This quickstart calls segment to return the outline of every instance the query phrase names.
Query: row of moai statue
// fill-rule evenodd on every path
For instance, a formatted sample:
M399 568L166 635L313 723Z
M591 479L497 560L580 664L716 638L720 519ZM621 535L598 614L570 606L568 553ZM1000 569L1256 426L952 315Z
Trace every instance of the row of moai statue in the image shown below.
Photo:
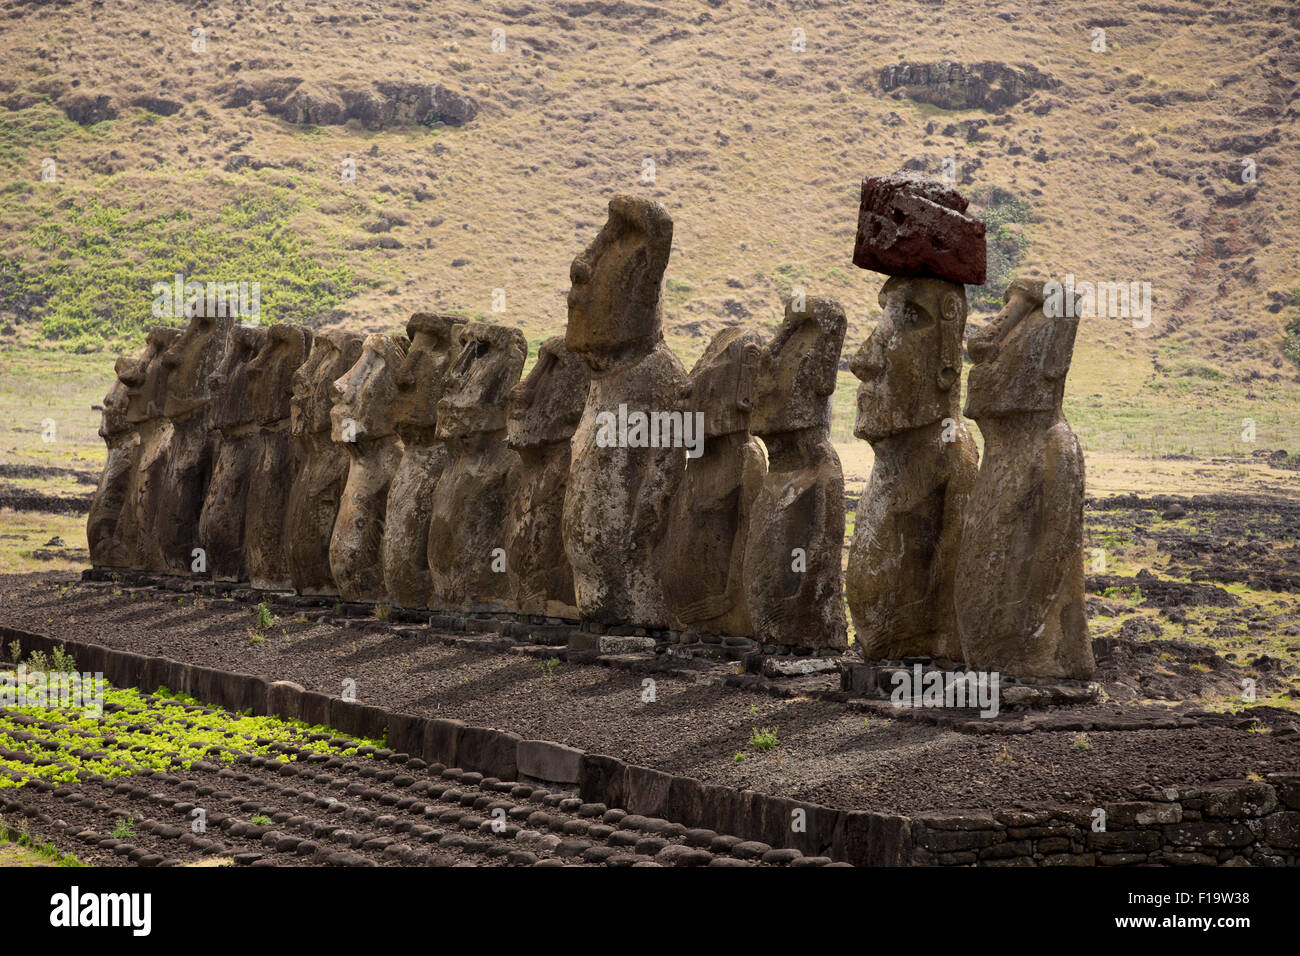
M867 660L927 658L1029 676L1087 678L1093 669L1082 609L1082 456L1060 410L1076 320L1046 318L1041 284L1016 282L995 322L968 343L974 366L966 409L986 437L983 464L958 410L967 282L983 281L983 225L965 214L965 199L941 184L898 176L866 180L855 262L892 275L879 295L884 317L850 364L861 383L855 434L873 444L876 465L860 504L847 574L840 568L845 528L844 481L830 435L831 405L847 323L843 309L829 297L791 297L774 337L734 327L716 334L690 374L663 341L661 297L673 223L660 203L616 195L597 239L572 262L566 335L542 342L536 364L521 381L528 343L516 328L417 313L402 336L317 333L293 326L249 327L205 314L183 330L154 329L138 358L119 360L101 431L110 452L87 529L94 565L192 574L198 547L216 579L409 608L510 611L640 628L750 637L766 645L832 654L848 648L844 582L860 648ZM701 423L696 443L668 439L688 435L693 416Z

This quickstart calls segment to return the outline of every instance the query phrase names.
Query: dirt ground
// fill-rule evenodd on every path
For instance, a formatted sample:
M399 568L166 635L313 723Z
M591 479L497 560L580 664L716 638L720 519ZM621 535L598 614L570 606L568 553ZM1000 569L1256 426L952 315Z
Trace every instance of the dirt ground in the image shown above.
M1145 624L1121 634L1127 622L1160 621L1125 598L1114 588L1093 599L1098 634L1099 678L1111 697L1107 703L1054 713L1057 724L1106 717L1194 714L1241 708L1239 684L1242 674L1259 674L1261 703L1251 715L1172 730L1089 731L1044 729L1010 735L974 735L859 710L810 696L785 699L722 684L715 670L655 675L654 702L643 702L645 674L587 664L549 662L520 654L447 645L435 631L370 620L283 614L272 627L259 631L250 606L227 599L199 598L155 590L83 585L75 574L51 573L0 577L0 621L10 626L299 683L310 689L336 695L345 679L356 680L359 700L408 712L453 718L563 743L703 780L842 807L909 813L933 809L1082 805L1147 796L1152 789L1287 770L1300 766L1300 741L1292 711L1273 705L1272 693L1283 700L1296 683L1278 669L1240 667L1207 645L1154 637ZM754 733L771 729L779 742L769 751L751 745ZM1236 606L1188 608L1199 615L1241 612ZM1277 616L1294 619L1294 603Z

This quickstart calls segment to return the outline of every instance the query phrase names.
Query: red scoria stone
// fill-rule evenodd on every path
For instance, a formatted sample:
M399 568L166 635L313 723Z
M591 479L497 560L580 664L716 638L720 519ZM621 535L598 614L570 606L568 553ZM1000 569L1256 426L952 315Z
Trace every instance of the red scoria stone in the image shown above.
M853 257L856 266L893 276L910 277L932 277L979 286L985 282L986 262L985 223L965 213L969 201L956 190L939 182L897 172L889 176L867 177L862 184L859 221Z

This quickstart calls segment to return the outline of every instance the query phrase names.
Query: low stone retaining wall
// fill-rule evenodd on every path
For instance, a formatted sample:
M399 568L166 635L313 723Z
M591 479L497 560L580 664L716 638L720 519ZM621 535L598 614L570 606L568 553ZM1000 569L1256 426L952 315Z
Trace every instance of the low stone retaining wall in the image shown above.
M1266 782L1232 782L1165 792L1162 800L1103 805L1107 830L1094 833L1092 809L936 812L912 817L833 808L677 776L559 744L449 719L416 716L304 690L298 686L85 643L68 641L0 626L2 643L19 642L25 655L62 648L73 655L81 671L102 673L112 684L151 693L161 686L223 708L329 726L344 734L384 739L392 750L502 780L535 781L576 792L584 801L768 844L860 865L1104 865L1165 864L1300 865L1300 774L1272 774Z

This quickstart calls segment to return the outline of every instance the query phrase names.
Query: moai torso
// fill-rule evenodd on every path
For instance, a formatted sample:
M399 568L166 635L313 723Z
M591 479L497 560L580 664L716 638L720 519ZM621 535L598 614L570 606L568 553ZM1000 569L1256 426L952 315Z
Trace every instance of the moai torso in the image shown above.
M309 357L293 375L290 411L290 433L293 437L296 466L289 491L284 529L284 544L289 578L295 590L304 595L337 595L330 564L330 543L349 469L348 453L331 439L332 383L351 369L361 356L363 338L358 334L336 332L316 334Z
M148 362L153 347L147 344L137 359L119 358L115 366L115 379L104 400L99 434L107 446L106 462L89 513L87 523L87 542L92 565L102 567L129 567L132 559L131 544L122 539L122 533L130 524L130 520L123 521L124 511L129 510L130 494L139 459L140 437L137 426L128 419L128 386L121 377L135 365Z
M508 477L518 456L505 444L507 403L512 388L518 383L527 352L527 341L518 329L483 323L468 323L459 332L460 352L444 377L443 392L437 407L437 436L444 445L445 460L433 493L427 551L432 584L430 606L439 608L506 607L510 604L504 533L509 510Z
M563 337L557 336L542 343L535 366L524 380L512 390L508 405L507 444L518 453L508 484L510 505L505 537L510 595L519 613L576 619L573 573L564 550L562 528L564 500L570 464L570 441L586 402L589 376L582 360L564 344Z
M153 548L147 570L187 574L192 571L195 549L199 547L199 521L212 469L212 436L209 428L208 407L212 397L208 379L221 363L233 322L231 317L199 314L192 317L184 332L163 357L169 368L164 414L173 426L167 448L163 493L159 496L151 524L147 525Z
M663 629L669 622L659 577L659 554L670 502L684 475L685 448L646 445L646 434L618 427L627 416L679 413L686 370L662 341L661 283L671 248L672 223L662 205L630 196L615 196L609 204L609 219L591 246L572 262L566 344L581 356L592 375L586 405L572 440L570 473L566 489L562 529L566 551L574 573L575 597L583 620Z
M1070 364L1078 319L1064 315L1059 290L1044 312L1044 283L1016 280L1005 293L1005 306L986 328L970 336L967 347L975 365L969 377L966 414L977 422L985 439L984 455L967 510L957 565L957 618L962 649L968 666L1024 678L1089 678L1095 671L1084 607L1082 515L1084 488L1084 464L1081 449L1062 413L1064 382Z
M245 548L250 584L259 589L289 590L292 586L286 543L286 520L289 499L299 465L289 425L294 376L306 360L312 347L312 333L307 328L286 324L269 327L267 343L248 366L249 396L255 424L253 464L245 507Z
M233 321L230 317L202 314L193 316L181 336L163 358L170 367L164 413L173 427L167 448L164 491L158 503L152 527L157 549L149 570L189 573L193 566L193 550L199 546L199 522L213 463L213 442L209 424L208 409L212 396L208 379L220 364L225 351Z
M406 338L374 333L365 339L361 356L348 372L333 383L334 404L331 413L331 438L345 450L349 457L348 473L330 541L329 556L333 578L341 598L346 601L380 601L386 597L382 566L381 547L388 491L402 451L391 417L396 387L396 375L406 354Z
M404 448L389 491L382 550L384 576L390 600L402 608L424 608L428 603L433 588L428 559L429 524L434 503L434 489L444 464L443 446L436 436L437 410L446 372L459 351L457 333L464 323L453 316L414 314L406 325L410 345L397 377L393 418Z
M703 413L700 454L688 458L683 484L672 502L663 549L662 585L673 627L707 633L749 636L753 631L744 590L742 571L751 510L767 470L766 454L760 442L749 434L749 421L762 347L758 332L729 328L717 334L690 374L685 414Z
M163 415L170 366L164 361L168 350L179 340L181 333L178 329L156 328L149 332L145 350L139 358L119 369L119 376L127 388L126 420L137 430L140 440L137 464L129 488L117 532L132 569L147 570L156 551L156 541L150 537L152 525L164 486L168 448L172 432L171 422Z
M836 650L847 648L847 635L841 581L841 556L844 534L844 489L841 465L829 438L830 406L846 324L842 308L830 298L809 297L803 302L793 298L787 305L784 322L763 353L750 430L762 439L768 451L768 470L752 507L743 567L747 601L755 638L765 644Z
M964 285L935 278L890 278L879 293L883 316L850 365L860 382L854 435L871 443L875 456L870 482L860 498L846 572L846 594L859 648L866 660L898 660L909 656L959 661L962 655L956 631L953 580L965 506L978 469L978 452L958 410L966 304Z
M214 465L199 523L199 544L205 550L207 569L217 580L240 581L247 579L244 544L245 506L256 449L256 429L248 392L248 364L264 345L267 337L265 328L236 325L232 328L221 365L209 378L209 388L214 397L209 409L209 426L215 441Z

